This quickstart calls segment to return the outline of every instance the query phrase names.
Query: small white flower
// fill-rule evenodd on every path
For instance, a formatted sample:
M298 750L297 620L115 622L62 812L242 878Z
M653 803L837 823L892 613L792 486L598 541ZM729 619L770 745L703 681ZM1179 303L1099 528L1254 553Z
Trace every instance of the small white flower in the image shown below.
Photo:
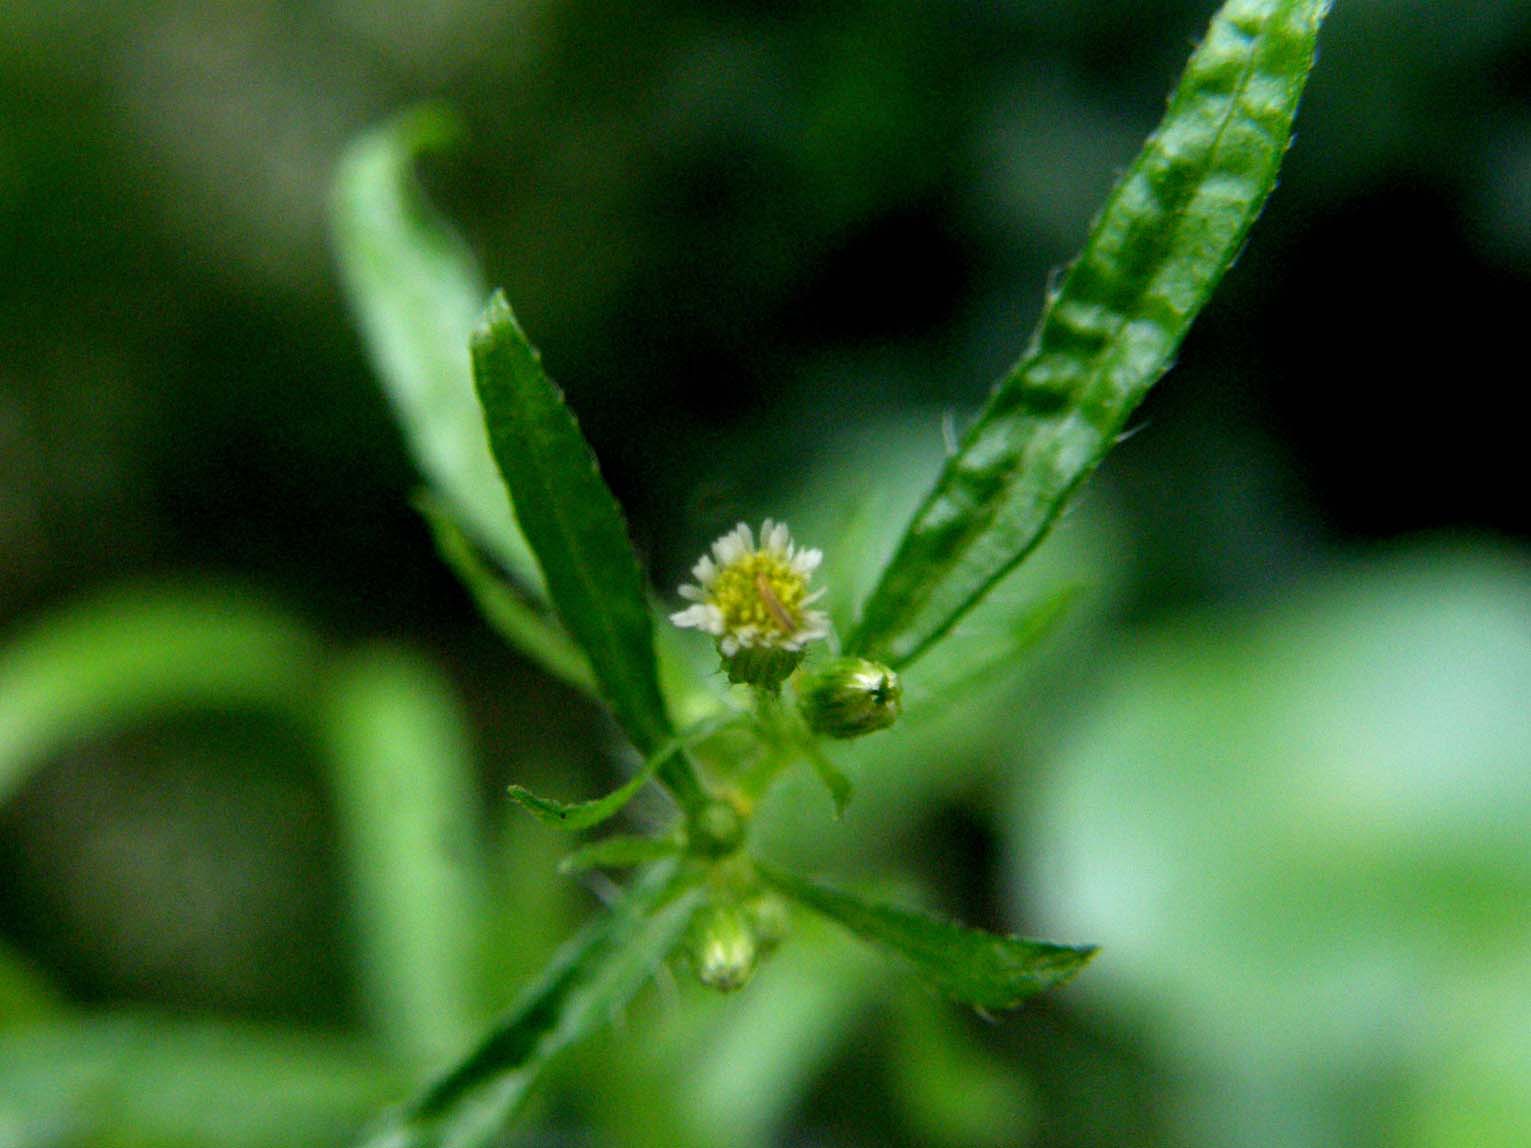
M691 571L696 583L680 586L679 595L694 604L670 616L679 627L696 628L717 638L722 656L730 659L742 649L771 649L798 653L808 642L828 636L829 620L823 612L809 608L825 591L809 591L809 580L823 558L819 549L797 549L785 524L764 521L758 547L750 527L742 522L712 544L710 555L704 555Z

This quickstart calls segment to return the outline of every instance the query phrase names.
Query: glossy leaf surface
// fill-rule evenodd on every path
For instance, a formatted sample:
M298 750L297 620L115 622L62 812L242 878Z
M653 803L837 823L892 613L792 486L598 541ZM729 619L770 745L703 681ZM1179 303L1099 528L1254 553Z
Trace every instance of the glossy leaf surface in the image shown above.
M642 576L620 508L600 475L595 458L557 386L547 377L502 294L496 292L472 338L473 369L494 458L517 505L520 522L535 552L560 619L586 653L602 694L635 744L648 755L667 743L674 735L659 690L651 619Z
M849 650L901 667L918 657L1038 544L1074 492L1116 441L1133 410L1168 368L1191 323L1235 258L1275 182L1329 0L1228 0L1194 53L1161 123L1112 193L1093 225L1084 250L1050 298L1028 351L998 387L923 502L864 610Z

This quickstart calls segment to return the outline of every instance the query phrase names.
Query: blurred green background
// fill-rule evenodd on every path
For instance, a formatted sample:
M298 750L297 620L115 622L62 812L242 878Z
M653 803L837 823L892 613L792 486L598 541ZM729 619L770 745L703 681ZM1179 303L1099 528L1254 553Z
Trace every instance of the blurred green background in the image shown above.
M420 98L445 97L472 129L462 154L423 173L568 390L658 586L672 588L705 543L740 518L785 517L851 586L899 528L957 426L1022 347L1048 281L1141 141L1214 5L1200 0L605 5L576 1L8 3L0 20L0 1146L335 1145L484 1022L597 901L553 869L564 842L507 808L508 780L573 797L611 784L616 740L592 708L498 644L443 566L407 500L417 482L340 297L326 237L325 200L338 153L355 133ZM1531 281L1531 1L1338 0L1279 190L1244 255L1120 448L1013 592L1082 576L1094 591L1026 672L976 689L972 706L845 755L860 792L841 827L809 780L785 787L762 832L769 848L838 877L883 881L976 924L1104 946L1078 984L993 1025L960 1011L811 922L738 998L666 983L553 1073L515 1143L590 1145L1523 1145L1531 1141L1531 524L1516 418Z

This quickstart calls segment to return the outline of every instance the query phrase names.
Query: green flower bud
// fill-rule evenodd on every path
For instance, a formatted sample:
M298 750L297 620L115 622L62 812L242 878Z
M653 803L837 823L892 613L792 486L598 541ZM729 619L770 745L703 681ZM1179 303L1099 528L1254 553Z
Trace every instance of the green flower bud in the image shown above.
M840 657L806 674L798 685L799 708L808 725L816 732L834 738L853 738L892 726L901 711L902 688L897 673L884 665L858 657Z
M762 892L748 899L744 908L754 933L762 955L772 952L786 936L790 927L790 910L786 901L775 893Z
M704 985L722 992L731 992L740 989L751 979L756 967L760 951L755 931L746 913L735 904L708 904L699 909L692 922L689 946L692 963L698 980Z
M745 822L737 810L725 801L713 799L706 802L691 815L688 827L689 844L693 853L709 858L721 858L737 850L744 838Z

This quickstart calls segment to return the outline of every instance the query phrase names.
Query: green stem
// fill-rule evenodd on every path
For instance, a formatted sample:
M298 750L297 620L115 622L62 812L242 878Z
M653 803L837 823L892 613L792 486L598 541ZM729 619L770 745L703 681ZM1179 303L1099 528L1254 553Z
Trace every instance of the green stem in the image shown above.
M685 749L681 748L667 759L657 772L657 778L687 815L699 809L709 801L709 795Z

